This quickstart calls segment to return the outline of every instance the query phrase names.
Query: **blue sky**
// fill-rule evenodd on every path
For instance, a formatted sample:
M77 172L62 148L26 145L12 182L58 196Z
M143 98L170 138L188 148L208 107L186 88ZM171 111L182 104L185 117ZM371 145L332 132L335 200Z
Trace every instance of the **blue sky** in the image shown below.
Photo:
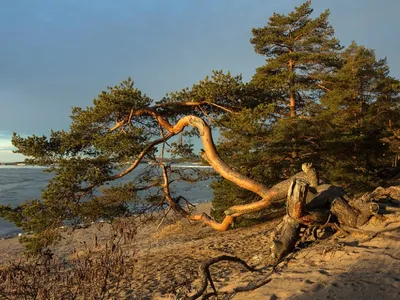
M10 137L13 131L23 135L38 134L48 134L51 129L68 129L71 106L88 106L96 96L108 85L114 85L131 75L138 88L157 101L166 93L184 88L202 79L214 69L228 70L235 74L242 73L245 80L249 80L257 67L263 64L264 59L255 53L250 42L251 28L264 26L273 12L286 13L304 1L274 0L122 0L0 0L0 161L18 161L22 157L11 153ZM330 21L343 45L347 45L353 40L375 50L379 58L387 56L392 76L400 78L400 61L398 57L400 29L398 18L400 0L314 0L312 5L316 15L329 7L331 11Z

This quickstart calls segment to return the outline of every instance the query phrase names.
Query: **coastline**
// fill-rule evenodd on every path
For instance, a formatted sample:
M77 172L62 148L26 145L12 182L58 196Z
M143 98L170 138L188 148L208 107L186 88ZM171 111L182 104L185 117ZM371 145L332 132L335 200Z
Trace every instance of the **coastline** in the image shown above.
M30 232L23 232L19 227L15 227L15 230L13 227L13 232L8 233L4 234L0 234L0 241L14 238L18 238L18 237L31 234ZM196 206L195 211L195 212L200 214L204 212L208 214L210 213L210 211L212 204L210 200L209 202L191 203ZM84 224L78 224L76 229L85 229ZM91 225L95 225L100 223L104 223L104 221L100 220L101 221L94 222L93 221ZM60 229L68 228L72 228L71 227L67 226L61 226Z
M0 165L0 205L10 205L13 207L22 203L27 199L39 199L43 190L46 189L48 181L52 178L52 174L43 172L44 167L26 165L26 166ZM173 188L181 193L184 197L192 199L194 203L197 202L208 202L212 197L212 193L209 185L213 179L211 179L191 184L182 182L174 183ZM0 218L0 239L10 239L24 232L6 220ZM114 184L123 183L132 180L149 164L143 162L140 168ZM173 164L174 167L181 168L209 169L212 167L194 164L183 163Z
M100 235L102 240L108 239L107 233L103 237L101 235L108 231L102 232L98 230L99 226L104 227L109 227L110 223L98 222L94 222L89 227L75 228L64 226L59 229L63 231L63 240L67 240L70 238L72 242L78 244L83 241L89 236L96 234ZM4 263L18 258L18 256L24 251L23 245L19 243L19 238L22 232L18 232L14 234L0 237L0 253L3 253L0 257L0 266ZM162 216L160 214L155 220L140 227L141 231L147 234L151 231L153 233L156 231L155 224L161 220ZM211 201L209 202L196 203L195 212L201 214L202 212L209 214L212 206ZM170 212L165 223L175 222L179 217L173 213ZM65 242L57 245L52 248L64 247L69 243ZM64 249L60 252L69 252Z

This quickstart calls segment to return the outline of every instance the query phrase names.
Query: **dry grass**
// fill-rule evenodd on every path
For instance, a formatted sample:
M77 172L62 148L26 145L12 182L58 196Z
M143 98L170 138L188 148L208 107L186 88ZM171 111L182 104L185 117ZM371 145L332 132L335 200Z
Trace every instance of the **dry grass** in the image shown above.
M111 225L111 238L99 244L95 235L93 247L85 243L84 249L78 250L66 258L57 257L48 249L42 252L38 257L21 259L17 262L3 267L0 271L0 299L7 299L114 299L120 299L120 287L133 279L134 274L130 271L134 268L136 261L135 251L132 246L136 232L136 224L126 219L117 221ZM127 243L131 244L127 250L123 246Z
M160 228L160 230L152 234L153 239L164 239L181 234L185 233L191 227L193 227L187 221L182 219L183 220L179 220L174 223L168 224Z

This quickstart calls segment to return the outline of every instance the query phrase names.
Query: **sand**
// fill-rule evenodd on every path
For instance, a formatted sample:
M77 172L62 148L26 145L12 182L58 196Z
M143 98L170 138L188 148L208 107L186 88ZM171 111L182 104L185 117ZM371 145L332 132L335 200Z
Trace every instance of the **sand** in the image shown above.
M119 293L121 299L176 299L187 293L193 293L199 285L198 266L205 259L224 254L238 256L253 266L265 269L260 273L251 273L234 263L223 262L211 267L211 273L218 291L231 291L238 286L244 286L251 282L265 278L270 272L270 234L280 220L276 219L250 228L240 228L222 232L216 232L200 224L190 224L186 221L171 217L158 229L159 218L148 222L138 228L138 232L133 242L124 245L125 249L137 257L137 261L132 269L134 275L130 282L121 285ZM287 261L280 264L272 275L269 283L253 291L231 295L232 299L400 299L400 232L396 231L382 234L368 242L358 243L366 237L362 235L354 235L346 237L335 235L323 240L316 241L310 246L299 250ZM93 226L64 234L64 239L54 250L58 256L68 257L84 246L93 245L93 237L97 235L99 243L108 239L110 232L109 224ZM16 238L0 241L0 265L17 258L22 249ZM380 218L374 218L365 226L364 230L378 230L400 226L400 214L390 214ZM196 206L198 211L210 211L211 204L207 203Z

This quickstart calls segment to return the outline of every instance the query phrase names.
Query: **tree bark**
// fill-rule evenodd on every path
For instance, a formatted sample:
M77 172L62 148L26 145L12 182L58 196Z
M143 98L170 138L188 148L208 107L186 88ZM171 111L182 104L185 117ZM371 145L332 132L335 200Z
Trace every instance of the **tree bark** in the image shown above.
M371 216L378 213L379 209L379 204L371 202L368 203L360 199L348 202L342 198L337 198L332 202L330 211L337 217L339 223L342 224L353 227L358 227L363 225L367 223Z
M288 190L287 207L287 214L292 218L296 220L301 220L305 215L305 207L309 184L307 181L300 179L296 179L292 181L292 182Z
M282 224L280 227L281 231L272 242L271 247L270 245L271 251L271 257L277 261L279 260L291 252L292 252L296 244L299 239L300 227L300 223L287 215L285 215L283 219Z
M341 198L337 198L332 202L330 211L336 216L340 224L343 224L348 226L355 227L357 226L357 220L358 214L356 210L349 205L349 203Z
M289 99L290 117L296 117L296 105L295 100L294 81L294 62L291 58L288 63L289 67L289 74L290 80L289 78L290 84L290 88L289 86L290 92Z
M292 252L298 240L299 240L300 226L304 221L307 216L305 210L307 193L309 184L305 180L299 179L292 180L292 182L288 190L287 207L287 213L283 219L282 223L277 228L280 232L276 234L271 246L271 255L274 259L279 260L283 257Z

